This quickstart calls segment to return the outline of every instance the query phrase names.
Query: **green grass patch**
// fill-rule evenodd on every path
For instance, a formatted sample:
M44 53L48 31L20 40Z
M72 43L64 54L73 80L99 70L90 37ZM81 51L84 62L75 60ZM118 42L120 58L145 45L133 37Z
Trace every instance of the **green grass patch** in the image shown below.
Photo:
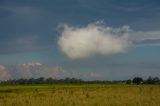
M115 85L95 84L86 84L76 85L68 84L70 85L62 84L57 84L53 85L35 85L15 86L0 86L0 106L160 106L160 85Z

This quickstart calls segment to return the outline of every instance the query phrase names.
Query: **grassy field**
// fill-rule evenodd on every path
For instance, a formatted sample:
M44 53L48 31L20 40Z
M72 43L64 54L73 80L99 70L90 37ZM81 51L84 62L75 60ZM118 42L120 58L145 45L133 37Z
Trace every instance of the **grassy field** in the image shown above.
M160 85L111 85L92 84L88 85L38 85L18 86L0 86L0 106L160 106Z

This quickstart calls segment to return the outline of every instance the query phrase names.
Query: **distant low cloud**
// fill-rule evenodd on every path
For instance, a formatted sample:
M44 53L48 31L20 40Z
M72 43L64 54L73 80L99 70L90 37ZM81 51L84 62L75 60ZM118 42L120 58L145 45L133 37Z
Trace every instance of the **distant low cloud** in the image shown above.
M62 28L58 42L58 44L62 52L64 52L69 58L73 59L77 59L86 58L95 55L110 55L112 54L124 52L127 48L129 44L128 39L128 33L130 30L131 29L127 26L125 26L118 28L114 28L107 26L103 25L103 23L99 22L95 22L97 23L91 23L84 27L75 27L69 26L65 24L60 27Z
M60 66L49 66L42 64L38 62L31 62L29 63L19 64L10 66L0 65L0 81L3 80L13 79L24 78L37 78L41 77L48 78L50 77L58 79L69 77L72 78L73 76L73 78L90 79L95 79L100 77L100 75L98 73L90 71L88 72L83 72L69 71L65 70Z
M10 78L11 77L7 69L4 65L0 65L0 80L6 80Z
M19 64L8 67L9 68L9 72L12 73L13 73L12 76L12 78L37 78L42 77L46 78L50 77L55 78L62 78L68 75L64 73L66 72L59 66L52 66L50 67L46 65L42 64L38 62L31 62L29 63Z
M0 65L0 80L16 79L19 78L37 78L41 77L48 78L50 77L55 78L63 78L68 76L68 74L59 66L55 66L49 67L38 62L29 62L31 63L27 63L8 66Z

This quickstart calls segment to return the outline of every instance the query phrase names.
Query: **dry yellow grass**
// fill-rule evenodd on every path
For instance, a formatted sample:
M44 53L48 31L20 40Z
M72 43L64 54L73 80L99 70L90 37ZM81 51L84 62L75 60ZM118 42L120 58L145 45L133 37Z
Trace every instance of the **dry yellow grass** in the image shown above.
M0 106L160 106L160 85L102 85L98 84L96 85L50 85L20 86L1 86L0 89Z

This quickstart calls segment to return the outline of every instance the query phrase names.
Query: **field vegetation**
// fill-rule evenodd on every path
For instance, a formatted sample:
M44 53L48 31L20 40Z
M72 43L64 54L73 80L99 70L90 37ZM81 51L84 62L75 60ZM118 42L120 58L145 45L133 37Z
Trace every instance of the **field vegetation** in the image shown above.
M137 85L117 84L49 84L45 84L41 85L16 85L12 86L8 85L1 85L0 88L0 106L160 106L160 85Z

